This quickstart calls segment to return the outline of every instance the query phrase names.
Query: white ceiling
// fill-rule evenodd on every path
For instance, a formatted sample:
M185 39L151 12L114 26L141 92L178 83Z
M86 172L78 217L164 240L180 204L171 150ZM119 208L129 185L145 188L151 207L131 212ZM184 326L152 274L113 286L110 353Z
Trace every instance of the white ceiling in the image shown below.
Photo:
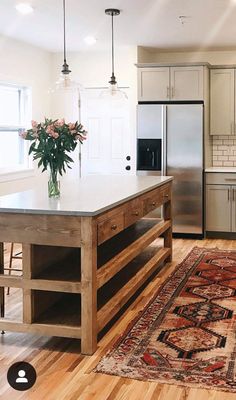
M104 48L110 44L110 18L104 14L105 8L112 7L121 9L121 15L115 19L115 45L138 45L165 49L170 48L220 48L225 47L236 48L236 0L67 0L67 38L68 50L74 51L86 49L88 45L83 42L83 38L89 35L94 35L97 39L97 43L90 48L94 50ZM52 51L60 51L62 47L62 0L0 0L0 33L15 38L22 40ZM22 16L14 8L15 4L23 1L31 3L35 9L33 14ZM189 17L183 26L179 19L180 14Z

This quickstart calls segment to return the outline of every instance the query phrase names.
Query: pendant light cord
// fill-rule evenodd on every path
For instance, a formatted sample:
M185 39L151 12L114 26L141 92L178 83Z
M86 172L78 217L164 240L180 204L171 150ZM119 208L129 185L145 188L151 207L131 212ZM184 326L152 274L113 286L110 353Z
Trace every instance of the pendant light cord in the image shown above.
M113 22L114 18L114 14L112 12L112 76L114 76L114 20Z
M66 7L65 0L63 0L63 22L64 40L64 63L62 67L62 71L61 71L63 75L67 75L70 74L71 70L69 69L69 65L67 64L66 57Z
M64 62L66 62L66 9L65 0L63 0L63 21L64 37Z

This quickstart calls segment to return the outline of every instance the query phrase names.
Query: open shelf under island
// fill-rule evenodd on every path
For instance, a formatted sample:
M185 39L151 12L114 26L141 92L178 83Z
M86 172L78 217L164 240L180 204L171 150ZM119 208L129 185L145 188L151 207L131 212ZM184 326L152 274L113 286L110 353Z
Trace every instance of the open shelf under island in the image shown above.
M36 333L43 335L81 338L81 351L85 354L93 354L97 347L97 335L164 262L171 262L172 251L171 186L173 177L138 176L94 176L83 178L78 182L64 187L60 199L47 199L47 193L42 194L42 188L0 197L0 302L1 310L0 329L19 332ZM23 276L4 275L3 242L13 242L22 243L23 263ZM23 293L23 312L22 320L9 320L5 314L4 287L21 288ZM150 212L163 205L163 219L145 218ZM157 248L151 244L162 235L164 245Z

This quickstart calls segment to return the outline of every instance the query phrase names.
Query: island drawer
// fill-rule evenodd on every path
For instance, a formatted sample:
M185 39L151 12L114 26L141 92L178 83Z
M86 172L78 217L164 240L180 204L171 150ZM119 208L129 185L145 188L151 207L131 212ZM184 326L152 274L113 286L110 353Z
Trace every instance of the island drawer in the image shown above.
M170 200L171 196L171 191L169 183L168 185L162 186L164 187L160 190L161 189L156 189L149 193L143 200L143 215L147 214L153 210L159 207L164 203Z
M160 205L161 205L160 195L160 191L159 190L155 190L151 192L143 199L143 214L145 215L147 214L158 207Z
M99 245L114 236L118 233L121 232L124 228L124 212L122 211L110 217L109 217L98 223L97 231L98 235L98 245Z
M139 199L134 199L127 204L125 212L125 227L127 227L131 225L140 219L143 215L143 202Z
M164 203L170 200L171 196L171 189L169 184L168 184L164 186L163 187L160 192L160 199L162 203Z

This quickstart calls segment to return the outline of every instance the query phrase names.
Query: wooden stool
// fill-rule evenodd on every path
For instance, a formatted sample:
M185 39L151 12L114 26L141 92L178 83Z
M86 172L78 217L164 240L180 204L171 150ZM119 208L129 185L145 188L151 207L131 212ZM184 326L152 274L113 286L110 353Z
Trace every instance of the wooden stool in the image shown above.
M9 275L11 275L11 272L14 271L18 272L22 272L22 269L14 268L12 268L12 265L13 259L22 259L22 251L18 252L19 253L14 254L14 243L11 243L10 253L9 268L4 268L4 269L9 271ZM9 295L10 291L10 287L8 287L7 291L7 295Z

